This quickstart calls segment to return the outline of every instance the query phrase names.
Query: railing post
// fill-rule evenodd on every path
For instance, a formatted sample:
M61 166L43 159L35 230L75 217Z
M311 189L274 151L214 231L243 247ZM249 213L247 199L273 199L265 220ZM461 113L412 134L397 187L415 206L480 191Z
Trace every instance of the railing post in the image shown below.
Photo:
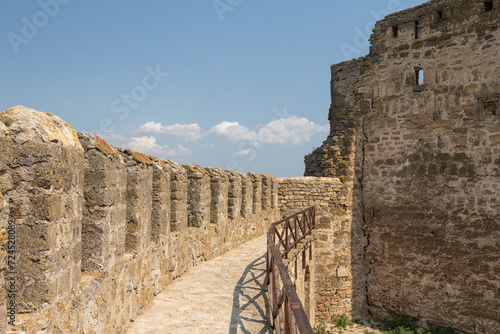
M297 334L297 325L295 319L295 317L289 303L288 304L288 309L290 320L289 318L290 326L290 334Z
M289 220L287 220L285 224L285 256L286 260L288 258L288 254L289 238Z
M290 315L290 311L289 306L288 299L285 299L285 302L283 306L284 313L285 319L285 334L290 334L291 330L290 331L291 322Z
M279 328L279 333L283 333L283 325L282 308L280 311L279 304L279 296L281 295L280 290L279 284L278 267L276 261L274 261L275 267L275 288L273 292L274 292L275 296L275 302L277 309L277 314L278 324L275 328Z

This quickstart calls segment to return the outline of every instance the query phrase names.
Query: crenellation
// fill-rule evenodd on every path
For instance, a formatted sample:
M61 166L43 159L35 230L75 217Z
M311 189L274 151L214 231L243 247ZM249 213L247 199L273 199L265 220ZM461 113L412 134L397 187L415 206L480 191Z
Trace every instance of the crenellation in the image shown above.
M229 178L229 183L228 206L228 215L229 219L236 220L241 217L242 197L243 197L242 192L242 177L237 173L232 171L226 170Z
M153 162L153 179L152 202L152 213L151 217L152 233L152 243L157 247L160 254L160 259L158 271L160 272L160 282L158 288L160 290L165 286L172 281L172 273L169 269L173 267L170 245L171 234L170 229L170 208L171 186L170 188L171 170L170 165L163 161L153 156L148 156ZM162 275L161 273L167 273Z
M261 174L253 173L247 173L249 177L252 184L252 214L256 215L260 214L260 213L262 209L262 176Z
M110 145L96 135L75 132L68 123L51 114L17 106L0 113L0 242L4 246L9 239L8 224L16 225L16 326L7 325L8 284L5 247L0 248L0 331L35 333L122 333L152 297L191 267L220 255L267 231L272 222L314 205L317 225L313 236L303 242L311 242L315 260L308 262L305 252L291 253L286 264L312 322L339 314L385 318L407 316L467 333L498 333L500 329L499 263L500 235L499 215L500 135L500 35L500 0L432 0L422 5L390 15L375 24L368 56L331 66L330 132L323 145L305 158L307 176L277 179L269 174L242 173L191 164L181 164Z
M187 171L180 165L168 160L164 161L171 169L171 203L170 226L171 232L185 231L187 228L187 217L188 219L187 210Z
M131 252L136 253L141 251L150 245L151 241L151 230L152 199L153 163L149 158L137 152L126 149L118 148L118 152L123 158L126 164L126 223L125 252Z
M189 165L182 166L169 160L163 160L124 148L113 147L97 136L85 133L76 134L67 123L54 116L18 106L0 114L0 148L3 153L0 160L0 241L7 241L6 225L10 219L15 222L18 251L18 276L16 280L16 298L17 310L15 326L7 326L7 331L24 331L29 334L41 332L102 333L123 333L145 304L168 284L191 267L219 255L265 232L277 217L277 208L260 209L257 215L252 213L254 184L249 176L225 170ZM3 275L5 268L0 268L0 314L6 315L6 281ZM256 173L256 191L262 192L261 175ZM29 132L22 128L23 121L33 126ZM0 320L0 330L6 327L6 317ZM5 253L0 253L0 259L5 257Z
M182 165L187 172L189 182L188 187L188 195L187 199L188 205L188 227L206 228L205 224L210 221L211 213L211 204L210 174L205 171L202 167L191 164Z
M261 198L262 204L262 210L266 210L271 207L272 197L271 199L272 185L272 180L270 176L268 175L262 174L262 194Z
M211 199L210 210L210 223L213 224L219 225L221 229L225 228L222 224L228 222L228 209L229 187L229 178L227 173L223 170L218 168L210 167L206 167L205 170L209 174L210 180Z
M247 174L243 173L239 173L240 177L241 177L242 193L241 208L240 212L242 218L250 218L252 213L253 207L253 184L250 178Z
M122 256L125 250L126 210L126 206L118 204L124 202L126 193L126 173L124 160L109 144L105 150L101 149L105 142L97 136L86 133L78 133L78 137L85 153L84 178L84 195L85 201L82 222L82 270L88 272L108 272L115 265L117 256Z
M170 233L170 196L171 198L170 181L171 177L170 172L170 166L163 161L152 156L148 156L153 162L153 185L152 202L153 200L152 209L152 242L158 245L164 245L164 242L167 240Z

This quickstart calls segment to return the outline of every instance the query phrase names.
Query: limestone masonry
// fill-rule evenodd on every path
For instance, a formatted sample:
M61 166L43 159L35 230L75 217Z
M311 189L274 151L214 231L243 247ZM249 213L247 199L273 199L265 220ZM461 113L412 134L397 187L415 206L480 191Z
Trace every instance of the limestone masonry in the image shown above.
M191 164L182 165L120 147L113 147L95 135L75 132L70 125L54 115L19 106L0 112L0 246L0 333L123 333L142 308L165 287L192 267L218 256L266 232L271 223L307 207L315 205L317 231L304 242L313 242L313 257L297 271L300 254L293 254L285 261L312 324L336 314L382 318L407 316L469 334L500 334L500 0L433 0L417 7L389 15L375 25L368 56L332 66L330 122L332 130L323 145L305 158L307 176L277 179L266 174L242 173ZM7 323L15 316L15 326Z
M367 313L380 317L397 315L417 317L436 324L470 333L500 333L500 47L500 1L433 0L417 7L390 15L377 23L370 39L372 45L368 56L332 66L330 123L332 131L323 145L306 158L306 175L340 178L345 199L330 206L346 217L342 224L331 222L323 227L326 244L333 252L317 263L317 317L346 312L356 316ZM341 266L347 267L347 275Z
M182 166L167 160L162 160L123 148L113 147L98 137L87 133L76 133L71 126L53 115L18 106L0 113L0 175L1 243L5 244L10 235L7 231L9 220L15 223L16 257L15 298L7 297L9 270L6 266L6 248L2 251L0 331L25 331L29 333L122 333L143 306L169 283L191 267L222 254L246 241L263 234L273 222L280 218L278 207L278 179L262 174L241 174L214 168L203 168L190 164ZM17 310L15 326L7 325L7 307L13 299Z
M278 179L269 175L254 173L243 174L211 167L203 168L193 164L182 165L120 147L113 147L97 136L86 133L76 133L71 126L54 115L16 106L0 113L0 242L4 246L0 253L0 333L123 333L142 308L157 294L191 267L218 256L266 232L272 223L307 206L316 205L318 220L323 221L332 215L330 206L337 202L337 192L343 187L337 179L312 177ZM286 261L311 321L315 316L315 262L307 256L305 269L296 270L304 254L292 253ZM7 261L9 239L15 239L15 262ZM9 306L15 303L15 324L9 324ZM313 242L314 238L307 238L304 242Z

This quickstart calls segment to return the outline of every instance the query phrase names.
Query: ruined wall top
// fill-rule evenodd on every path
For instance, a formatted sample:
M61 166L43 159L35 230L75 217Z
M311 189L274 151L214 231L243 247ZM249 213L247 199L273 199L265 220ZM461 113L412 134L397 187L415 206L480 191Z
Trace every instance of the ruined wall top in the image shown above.
M423 43L427 46L440 46L453 35L484 31L484 38L489 38L486 30L499 25L500 21L500 0L434 0L415 7L389 15L384 19L377 22L370 40L371 44L370 55L378 55L389 52L393 49L401 50L415 43Z

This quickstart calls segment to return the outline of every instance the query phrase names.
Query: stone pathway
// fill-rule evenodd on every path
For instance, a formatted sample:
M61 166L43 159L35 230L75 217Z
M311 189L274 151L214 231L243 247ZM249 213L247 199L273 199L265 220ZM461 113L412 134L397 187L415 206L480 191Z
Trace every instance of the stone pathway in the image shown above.
M270 312L264 284L266 272L266 236L264 235L242 245L236 249L191 269L165 288L165 290L156 296L148 307L142 310L140 315L131 324L127 332L129 334L229 334L243 333L248 334L259 334L272 333L270 325Z

